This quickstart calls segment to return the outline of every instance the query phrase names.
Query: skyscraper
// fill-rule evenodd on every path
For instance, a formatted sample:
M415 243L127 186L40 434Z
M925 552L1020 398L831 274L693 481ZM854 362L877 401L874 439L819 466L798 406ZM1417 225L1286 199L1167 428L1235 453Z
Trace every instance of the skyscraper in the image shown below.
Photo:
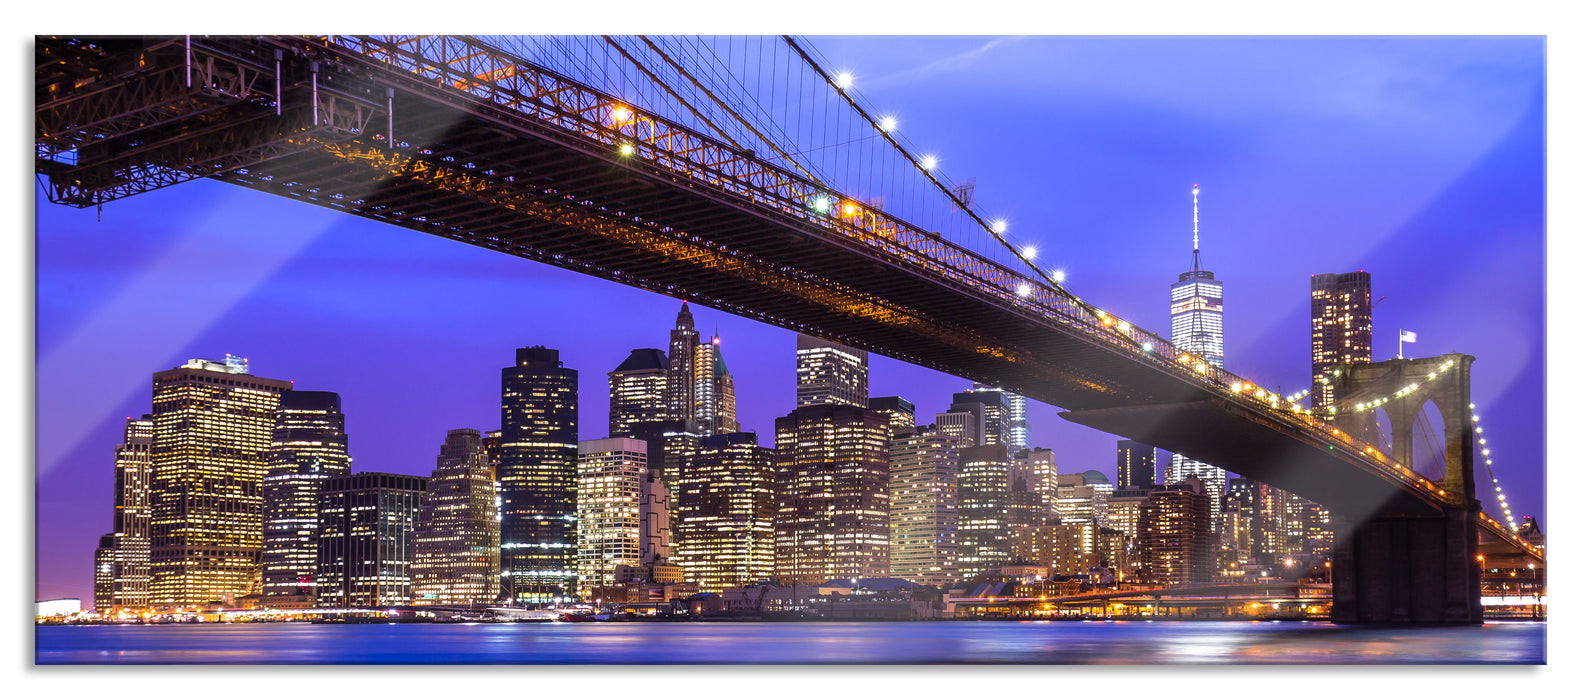
M317 570L315 574L318 608L331 608L412 605L413 529L427 484L424 477L372 472L363 472L327 479L320 493Z
M280 395L291 388L291 382L249 375L246 359L228 355L223 363L198 359L153 375L150 514L150 605L167 608L192 606L261 592L261 556L264 530L262 489Z
M868 408L886 415L891 425L893 434L898 435L908 432L914 432L916 428L916 409L913 403L899 396L875 397L868 400Z
M1003 435L1009 454L1015 455L1018 451L1028 448L1028 425L1026 403L1026 397L995 387L974 382L970 393L999 394L1000 398L996 402L992 397L983 402L990 408L985 420L990 423L997 423L1001 425L999 432Z
M684 301L678 313L675 326L670 333L666 395L669 417L676 420L691 421L697 420L695 402L695 381L694 360L696 348L699 344L699 335L695 328L694 320L687 303Z
M282 395L272 434L268 473L263 484L264 525L263 574L264 603L272 607L313 607L314 579L317 563L318 506L321 487L331 477L350 474L350 460L339 394L331 392L290 390Z
M1332 377L1333 370L1343 364L1372 362L1372 316L1371 277L1368 272L1359 271L1354 273L1320 274L1311 276L1312 372L1313 377L1311 405L1315 415L1324 416L1335 400L1334 385L1320 380Z
M666 396L668 381L668 361L663 350L651 348L633 349L628 357L613 371L609 372L609 436L628 435L632 423L663 420L670 416Z
M1046 448L1020 449L1011 454L1009 480L1013 487L1018 479L1023 481L1025 489L1035 497L1038 515L1054 515L1057 501L1057 467L1052 450Z
M972 391L954 393L948 411L936 415L936 424L959 439L965 440L964 445L1009 445L1010 409L1006 402L1006 391L976 385ZM965 413L971 418L959 418Z
M415 604L472 605L494 602L500 592L500 524L498 516L498 499L491 465L480 432L474 429L449 430L421 500L413 533L412 592Z
M1212 577L1214 558L1214 542L1207 493L1201 481L1195 477L1186 477L1181 482L1150 493L1142 507L1139 525L1142 562L1152 581L1164 585L1208 582Z
M774 450L758 446L756 434L737 432L705 437L697 451L683 460L677 498L677 528L680 533L679 561L689 582L695 583L701 592L718 592L768 579L775 571L775 469Z
M959 455L953 439L931 429L915 432L898 433L890 442L889 518L891 576L926 585L947 586L958 579L958 497L957 466Z
M1117 441L1117 476L1119 489L1140 489L1154 484L1156 479L1156 453L1154 447L1137 441L1123 439Z
M112 532L101 538L102 562L96 556L96 575L95 608L102 610L129 608L138 609L147 607L149 600L150 516L149 510L151 450L153 434L152 415L145 415L140 418L127 418L122 441L115 450ZM102 596L99 583L103 579Z
M576 511L578 447L577 432L577 371L563 367L557 350L536 346L516 350L516 364L502 369L502 396L500 462L497 474L501 498L501 560L507 597L515 602L546 602L569 599L575 595L577 558Z
M783 582L820 583L833 579L887 577L889 570L889 478L888 447L891 431L885 415L862 407L833 404L803 406L776 420L776 472L777 496L775 573Z
M866 407L868 403L868 356L867 351L799 333L797 337L797 407L825 404L836 404Z
M578 448L577 515L577 552L578 596L589 598L593 589L612 585L616 582L615 573L617 565L636 567L641 564L641 484L648 474L646 442L629 438L607 438L580 442Z
M958 538L958 570L962 578L972 578L992 567L1009 562L1009 547L1007 521L1010 489L1009 476L1010 464L1003 443L960 448L958 455L958 515L960 527Z
M740 429L736 416L736 401L734 380L725 363L721 349L721 339L716 333L709 343L697 345L694 350L694 416L707 435L735 432Z
M1171 342L1177 349L1194 355L1213 367L1224 367L1223 298L1223 284L1209 271L1201 268L1198 229L1198 186L1193 186L1193 244L1192 269L1180 274L1178 282L1171 286ZM1225 494L1226 474L1219 468L1178 455L1172 455L1167 482L1173 484L1188 477L1197 477L1202 481L1209 497L1211 510L1217 520L1221 498Z

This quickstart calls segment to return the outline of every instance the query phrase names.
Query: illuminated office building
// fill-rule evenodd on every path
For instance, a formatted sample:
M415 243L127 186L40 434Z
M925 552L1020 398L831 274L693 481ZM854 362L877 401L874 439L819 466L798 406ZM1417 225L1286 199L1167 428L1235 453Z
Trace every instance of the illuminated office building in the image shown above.
M577 539L576 530L578 441L577 436L577 371L563 367L557 350L536 346L516 350L516 364L502 369L502 392L500 460L497 472L501 499L501 564L507 599L521 603L565 601L575 596L577 576Z
M1057 501L1057 468L1053 452L1047 448L1021 449L1013 452L1010 465L1009 480L1013 484L1019 479L1024 482L1028 491L1036 496L1038 515L1051 515L1055 513L1055 505Z
M1198 234L1198 186L1193 186L1193 249L1191 270L1181 273L1178 282L1171 286L1171 343L1177 350L1189 353L1199 362L1211 367L1224 368L1223 283L1215 279L1214 273L1201 268ZM1178 455L1172 455L1166 483L1173 484L1189 477L1195 477L1202 481L1210 501L1211 512L1217 523L1220 501L1225 493L1227 474L1217 467Z
M264 531L263 568L263 603L270 607L313 607L314 577L317 565L317 539L319 495L325 480L350 473L350 459L339 395L332 392L291 390L283 393L272 434L269 469L263 484Z
M958 515L960 528L958 535L958 570L961 578L969 579L991 568L1008 562L1010 558L1006 517L1010 490L1009 476L1010 464L1004 444L962 447L958 452Z
M799 333L797 337L797 407L826 404L837 404L864 407L868 406L868 355L867 351Z
M725 363L721 349L721 338L717 334L711 338L711 342L697 345L694 350L693 370L695 374L694 383L694 414L698 423L707 435L736 432L739 428L734 380Z
M95 563L95 608L101 610L147 608L149 601L150 516L149 507L153 422L151 414L138 418L127 418L121 443L115 447L112 532L102 537Z
M982 417L981 413L963 410L942 412L935 415L934 427L942 434L948 437L958 446L976 446L980 444L980 437L984 432Z
M1010 409L1006 401L1007 393L998 389L986 388L976 385L972 391L953 393L952 402L947 411L936 416L936 424L943 420L956 424L955 414L966 413L972 415L970 432L974 437L971 445L998 445L1009 446Z
M1319 381L1324 378L1333 381L1332 373L1339 365L1372 362L1372 314L1371 277L1368 272L1359 271L1354 273L1320 274L1311 276L1311 320L1312 374L1311 405L1316 415L1325 416L1325 409L1335 403L1334 384Z
M1156 452L1154 447L1143 443L1131 440L1117 440L1117 489L1135 489L1144 488L1156 484Z
M768 579L774 574L775 552L775 450L758 446L756 434L737 432L705 437L696 452L683 460L678 490L676 513L679 547L678 559L686 581L696 584L701 592L720 592Z
M667 412L670 419L686 421L697 421L695 395L696 379L694 365L696 349L699 344L699 335L695 328L695 323L687 302L683 301L682 307L677 316L675 327L670 331L666 394Z
M1051 509L1046 508L1042 494L1028 488L1026 478L1013 470L1007 508L1007 540L1010 558L1014 561L1030 562L1043 567L1051 566L1054 562L1059 519ZM1013 468L1016 462L1013 458Z
M1187 477L1182 482L1151 492L1143 504L1139 525L1142 565L1153 582L1164 585L1210 582L1213 573L1215 544L1206 489L1197 477Z
M890 562L891 576L924 585L947 586L959 579L957 567L958 501L957 467L959 456L953 439L931 429L896 434L889 444L889 500Z
M261 592L261 557L264 533L262 492L280 395L291 388L291 382L251 376L245 359L228 355L224 363L198 359L153 375L153 437L150 449L150 605L164 608L191 607Z
M1021 450L1028 449L1028 438L1027 401L1026 397L998 388L974 382L971 393L997 393L1001 396L998 403L1003 404L1002 432L1009 453L1014 454ZM986 403L992 408L995 403L991 400Z
M775 576L783 582L819 583L838 578L880 578L889 576L889 474L888 447L891 431L886 416L863 407L834 404L803 406L776 420L776 473L777 494Z
M632 350L627 358L613 371L609 372L609 436L628 435L634 423L665 420L670 416L666 400L666 390L668 379L668 361L663 350L649 348Z
M637 567L641 565L641 500L642 482L648 476L647 444L640 440L619 437L579 442L578 450L577 515L577 550L578 595L590 599L593 589L614 585L617 565Z
M492 603L500 594L500 524L498 516L498 498L489 458L481 434L476 429L455 429L448 431L423 495L413 533L412 590L415 604L471 605Z
M896 396L876 397L869 399L867 408L882 413L887 417L892 429L892 435L898 435L916 430L916 409L913 403L903 398Z
M427 478L376 472L362 472L329 478L320 491L317 570L315 575L317 608L378 607L413 604L411 567L414 553L413 532L427 484Z

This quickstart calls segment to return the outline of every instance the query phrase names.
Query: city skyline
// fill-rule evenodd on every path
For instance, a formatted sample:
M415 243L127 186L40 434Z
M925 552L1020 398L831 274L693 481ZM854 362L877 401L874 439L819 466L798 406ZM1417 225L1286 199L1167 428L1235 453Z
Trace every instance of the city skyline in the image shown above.
M558 270L205 182L111 204L98 224L92 212L40 205L39 274L39 597L91 588L92 541L107 527L112 453L124 416L147 413L147 397L133 392L60 451L45 445L52 421L50 389L71 391L75 384L46 370L94 357L76 350L82 339L103 331L105 310L127 310L108 324L154 321L155 331L190 340L157 348L154 366L95 368L91 372L147 376L188 359L234 352L252 357L260 376L294 379L302 389L341 392L357 469L428 475L434 445L450 428L492 429L489 372L498 372L514 348L538 344L561 349L566 366L591 380L613 370L632 349L661 347L679 301ZM1542 500L1542 284L1521 261L1542 261L1542 198L1493 219L1496 227L1538 223L1508 248L1477 239L1478 226L1452 219L1493 205L1447 196L1371 255L1310 255L1300 260L1280 260L1258 226L1294 228L1302 207L1294 207L1288 222L1255 201L1259 190L1241 179L1159 172L1135 199L1158 224L1137 229L1137 252L1158 244L1158 261L1116 249L1138 267L1109 266L1102 252L1073 253L1058 260L1075 291L1158 333L1167 328L1156 290L1179 271L1180 205L1187 184L1200 181L1216 212L1203 223L1229 251L1214 254L1212 268L1233 286L1226 354L1230 370L1293 392L1309 383L1307 276L1361 267L1373 274L1375 293L1393 297L1375 316L1381 338L1400 327L1420 334L1409 355L1428 356L1453 349L1479 356L1472 380L1506 484L1517 512L1545 519ZM794 334L696 305L699 330L718 328L736 378L742 428L773 444L773 419L794 407ZM1445 225L1469 250L1463 266L1517 270L1504 273L1520 291L1475 290L1514 296L1520 312L1481 315L1508 332L1494 335L1456 322L1471 308L1487 308L1490 298L1465 298L1465 285L1447 284L1412 244ZM1007 205L1019 234L1094 224L1098 206L1059 216L1028 204L1013 206L1019 187L1005 181L1017 166L969 162L986 151L967 137L942 150L948 171L980 178L979 195ZM579 299L576 309L515 308L511 328L486 328L463 341L417 343L427 351L398 362L387 347L413 347L401 326L438 328L451 314L485 321L491 314L467 305L506 293L539 300ZM1031 402L1032 444L1052 448L1065 475L1095 468L1112 475L1114 437L1065 424L1049 406ZM869 395L906 397L923 417L940 411L970 383L874 355ZM210 278L220 273L189 270L167 283L138 277L187 248L223 256L251 251L278 257L279 269L241 267L232 279ZM171 320L177 299L214 287L231 289L240 305L210 328L194 318ZM1508 158L1529 178L1535 154L1542 179L1541 111L1537 123L1519 122L1505 147L1484 155L1498 167ZM579 388L581 439L600 439L608 387L586 380ZM903 111L903 128L935 144L959 116L921 109ZM848 50L853 38L818 42L831 59L855 63L860 90L866 66L892 59ZM1459 195L1502 184L1512 174L1498 168L1461 172ZM255 248L280 228L299 244L289 265L279 249ZM1399 218L1400 212L1373 200L1370 207L1335 207L1337 215ZM411 379L381 395L365 385L377 373ZM88 536L44 524L79 511ZM589 309L600 310L602 334L590 334L577 319ZM268 223L238 220L230 213L252 208L271 212ZM271 338L260 326L301 325L303 333ZM1443 175L1447 162L1422 163L1407 155L1401 162ZM411 277L380 281L379 265L393 265ZM376 262L355 259L377 239L384 246ZM73 296L60 288L106 270ZM432 395L427 387L438 380L463 385ZM114 236L129 221L147 237ZM1044 256L1054 256L1058 234L1043 237ZM398 407L411 410L406 424L390 416ZM81 491L57 480L90 479ZM421 405L428 395L447 397L440 405ZM176 204L189 208L157 224ZM1072 204L1084 195L1073 192L1057 199ZM1511 317L1537 319L1536 325L1522 326ZM1345 251L1348 238L1336 236L1335 247ZM1266 261L1246 253L1262 247ZM972 40L938 40L953 47Z

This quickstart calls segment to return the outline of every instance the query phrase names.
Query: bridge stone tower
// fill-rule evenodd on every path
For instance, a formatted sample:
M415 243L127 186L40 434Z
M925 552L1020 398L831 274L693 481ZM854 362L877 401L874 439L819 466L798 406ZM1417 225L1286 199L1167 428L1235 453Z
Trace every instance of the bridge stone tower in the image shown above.
M1423 623L1480 624L1482 620L1480 569L1476 561L1478 504L1473 476L1475 435L1470 400L1470 355L1454 353L1433 358L1342 365L1336 378L1337 405L1343 409L1388 396L1406 386L1417 383L1418 389L1381 405L1390 417L1392 458L1408 467L1413 467L1412 428L1419 410L1430 400L1437 406L1444 426L1445 474L1436 484L1454 504L1436 516L1405 515L1387 505L1358 512L1335 511L1333 521L1336 544L1332 571L1333 593L1332 620L1337 623ZM1372 409L1338 416L1336 426L1351 435L1375 435Z

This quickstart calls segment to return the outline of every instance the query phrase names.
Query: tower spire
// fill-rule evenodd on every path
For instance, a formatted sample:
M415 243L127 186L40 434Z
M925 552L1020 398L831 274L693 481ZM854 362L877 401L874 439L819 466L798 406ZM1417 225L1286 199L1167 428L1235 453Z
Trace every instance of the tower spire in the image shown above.
M1198 204L1199 186L1195 183L1192 190L1193 200L1193 271L1200 271L1199 240L1199 219Z

